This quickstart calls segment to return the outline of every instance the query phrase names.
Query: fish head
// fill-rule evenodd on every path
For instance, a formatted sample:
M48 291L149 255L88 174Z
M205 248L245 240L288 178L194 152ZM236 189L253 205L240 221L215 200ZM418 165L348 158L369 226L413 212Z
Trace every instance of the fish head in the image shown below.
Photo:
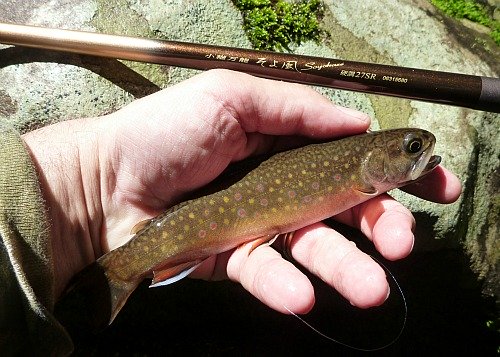
M379 137L375 140L367 147L368 153L362 169L365 182L380 191L385 191L394 188L403 186L426 175L434 169L441 162L441 157L433 154L436 140L434 135L430 132L422 129L412 128L405 128L378 132Z

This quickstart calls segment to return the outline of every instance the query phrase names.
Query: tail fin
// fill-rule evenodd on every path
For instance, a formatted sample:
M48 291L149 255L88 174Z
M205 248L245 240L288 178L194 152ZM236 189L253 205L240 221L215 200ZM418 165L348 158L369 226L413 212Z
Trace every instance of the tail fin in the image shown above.
M81 331L82 328L90 332L96 332L101 330L110 325L123 306L130 295L138 285L140 281L131 282L127 281L116 280L110 277L98 262L94 262L75 277L63 297L55 306L55 315L64 326L68 329L71 335L73 328Z

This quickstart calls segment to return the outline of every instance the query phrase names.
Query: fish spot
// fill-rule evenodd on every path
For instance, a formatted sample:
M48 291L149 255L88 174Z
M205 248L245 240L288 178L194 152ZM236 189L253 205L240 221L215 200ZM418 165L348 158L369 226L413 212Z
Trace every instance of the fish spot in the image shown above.
M183 240L184 238L183 234L178 234L177 236L177 240Z
M190 230L190 226L186 224L185 226L184 224L184 231L187 232Z
M224 207L219 207L218 209L219 213L224 213L225 210Z
M239 208L237 212L237 214L240 218L244 218L246 216L246 212L244 208Z
M285 205L285 210L288 210L286 211L290 210L291 206L290 208L290 205Z
M296 197L296 192L294 190L290 190L289 192L288 190L288 194L289 198L293 199L294 198Z
M229 223L229 219L225 218L224 217L223 223L226 225L230 224Z
M198 232L198 236L201 238L204 238L206 236L206 232L205 230L201 230Z
M335 174L333 177L335 181L340 181L341 179L341 175L339 174Z
M330 193L333 189L333 186L328 186L327 189Z
M295 164L291 167L294 169L298 168L297 167L297 164Z
M278 197L277 200L278 202L282 202L283 200L283 198L282 197Z
M320 202L324 201L324 196L319 196L318 199Z
M298 184L299 187L303 187L303 182L301 181L299 181Z
M292 173L288 173L287 177L289 178L293 178L293 174Z
M312 201L312 197L309 195L308 195L304 197L303 200L304 203L308 203Z
M281 185L281 180L279 179L275 179L275 183L279 185L280 183Z
M333 157L334 161L338 161L339 157L340 156L336 155Z
M179 221L183 221L184 220L183 216L179 216L178 219Z
M175 220L172 219L170 222L171 227L172 226L175 226L176 223Z
M304 168L301 172L303 175L307 174L307 172Z
M238 192L234 194L234 198L236 201L240 201L242 198L242 194Z
M350 164L349 163L345 163L344 166L346 169L349 168Z
M351 174L351 180L353 180L353 181L357 179L357 175L353 174L352 176Z
M269 187L268 191L270 192L274 192L276 190L272 187Z
M274 214L275 213L277 212L277 208L276 207L272 207L271 210Z
M216 202L212 199L210 199L209 202L210 205L214 205L215 203Z
M188 216L189 216L190 219L194 219L195 217L194 213L190 212Z
M314 190L318 190L320 186L319 182L316 182L316 181L312 183L311 186Z
M217 227L217 223L213 221L211 222L210 223L210 228L211 230L215 230Z
M346 150L344 153L344 156L349 156L351 154L350 150Z
M247 195L248 194L251 194L252 192L252 191L248 189L249 190L246 190Z
M311 163L310 167L312 168L316 168L317 164L316 166L316 163Z
M147 252L145 253L149 252L149 247L148 246L144 246L143 248L144 252Z
M260 204L263 206L267 206L268 204L268 200L266 198L262 198L260 201Z
M328 161L324 161L323 164L323 166L328 167L330 164L330 162Z
M210 214L210 210L209 209L205 209L203 213L205 215L203 216L208 216Z
M325 177L325 173L323 172L322 172L319 174L321 178L324 178Z
M250 198L248 201L249 204L254 204L255 203L255 199L254 198Z
M228 198L230 197L224 196L223 199L224 202L227 203L228 203L230 199Z
M161 249L162 253L165 253L167 251L167 247L164 245L162 245L160 249Z

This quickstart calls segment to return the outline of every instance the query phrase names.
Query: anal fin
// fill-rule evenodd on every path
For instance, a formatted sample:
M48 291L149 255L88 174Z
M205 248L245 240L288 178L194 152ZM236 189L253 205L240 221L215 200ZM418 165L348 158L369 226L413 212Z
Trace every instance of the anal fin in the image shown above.
M276 239L281 235L279 233L273 236L274 235L271 235L263 236L258 238L253 241L250 249L248 254L252 253L256 248L260 246L265 244L269 246L273 244Z

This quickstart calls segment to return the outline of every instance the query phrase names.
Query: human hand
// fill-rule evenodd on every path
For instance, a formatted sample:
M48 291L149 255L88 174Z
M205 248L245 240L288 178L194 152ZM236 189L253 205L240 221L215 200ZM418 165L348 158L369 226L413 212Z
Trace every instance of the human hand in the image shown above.
M104 253L121 245L131 238L129 231L137 222L156 215L181 200L190 192L208 183L220 174L229 163L259 153L303 142L303 137L322 139L362 133L369 127L369 118L364 114L335 106L316 92L304 86L255 78L244 74L221 70L204 73L168 89L136 101L119 111L104 117L63 122L23 135L37 167L52 223L56 292L60 294L72 276ZM389 289L383 270L368 256L357 249L350 241L321 222L297 231L291 244L291 251L295 260L330 284L356 306L367 307L381 304L386 299ZM269 246L263 246L249 254L251 245L247 244L237 249L208 258L191 276L210 280L228 278L240 283L255 296L274 309L287 313L285 306L297 313L307 312L314 305L314 292L309 280L295 267ZM414 218L407 209L386 195L381 195L340 214L337 219L359 228L387 259L399 259L408 255L412 249ZM424 180L434 183L435 189L420 196L440 202L453 202L461 192L458 179L440 166Z

